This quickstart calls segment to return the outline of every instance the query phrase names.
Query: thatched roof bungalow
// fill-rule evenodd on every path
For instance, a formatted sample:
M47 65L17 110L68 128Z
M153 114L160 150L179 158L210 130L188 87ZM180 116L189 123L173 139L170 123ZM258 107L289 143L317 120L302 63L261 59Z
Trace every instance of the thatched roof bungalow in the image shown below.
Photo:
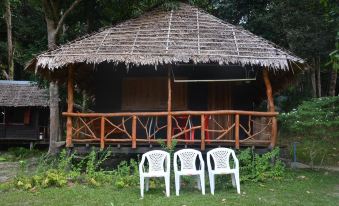
M48 124L48 109L49 105L48 94L48 90L39 88L35 83L26 81L16 81L0 80L0 141L11 141L15 140L24 141L41 141L48 136L47 128Z
M147 145L156 143L160 140L166 141L169 146L174 138L180 143L188 145L199 145L203 151L206 146L218 144L231 144L238 148L242 145L274 146L276 144L277 126L272 92L277 91L284 84L292 79L293 74L303 68L303 60L272 43L245 30L217 18L196 7L181 3L177 10L167 11L156 9L141 16L121 23L63 45L54 50L45 52L39 55L29 63L28 69L33 70L47 78L68 83L68 100L73 101L74 83L95 97L94 113L73 113L73 102L69 102L69 109L64 115L68 118L67 147L75 143L99 142L102 148L106 143L130 145L134 149L139 145ZM254 111L263 99L267 98L268 112Z

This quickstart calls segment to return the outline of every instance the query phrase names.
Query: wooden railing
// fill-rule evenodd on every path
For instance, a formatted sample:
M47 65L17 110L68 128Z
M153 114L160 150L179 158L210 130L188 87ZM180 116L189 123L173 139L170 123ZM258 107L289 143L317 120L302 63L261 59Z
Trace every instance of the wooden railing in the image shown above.
M219 110L217 111L186 111L164 112L133 112L111 113L63 113L63 115L72 120L68 132L66 141L68 148L74 143L90 143L95 142L100 143L100 147L104 148L107 143L118 143L130 145L131 148L137 148L138 145L153 144L163 141L170 145L175 138L179 144L187 144L200 145L201 150L205 150L206 144L233 145L238 149L243 145L266 145L275 146L277 132L276 117L278 113L274 112L260 112L248 111L226 110ZM171 118L170 125L168 123Z

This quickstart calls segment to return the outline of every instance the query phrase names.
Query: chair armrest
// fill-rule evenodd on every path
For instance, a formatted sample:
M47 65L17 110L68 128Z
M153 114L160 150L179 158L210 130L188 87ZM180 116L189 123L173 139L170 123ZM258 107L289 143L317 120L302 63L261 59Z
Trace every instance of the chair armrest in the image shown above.
M174 154L173 164L174 168L174 172L178 172L178 164L177 166L178 153L177 152L175 153Z
M144 167L145 157L143 154L141 161L139 165L139 175L144 173Z
M199 155L200 164L200 168L203 172L205 169L205 163L202 157L202 155L200 152L199 154L198 157Z
M239 169L239 161L235 154L234 150L232 153L231 152L235 165L235 169Z
M168 152L166 155L166 173L170 173L170 163L171 163L170 159L170 155Z
M212 168L210 158L211 160L211 153L207 152L207 163L208 171L213 171Z

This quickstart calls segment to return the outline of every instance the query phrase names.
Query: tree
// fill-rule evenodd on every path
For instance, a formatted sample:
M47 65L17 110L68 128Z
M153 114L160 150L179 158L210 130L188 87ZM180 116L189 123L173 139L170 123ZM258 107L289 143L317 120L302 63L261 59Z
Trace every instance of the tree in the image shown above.
M337 33L336 42L336 50L335 50L329 54L330 58L330 63L329 61L328 65L332 65L331 72L331 76L329 86L329 93L328 91L329 96L335 96L335 92L337 80L337 73L339 70L339 32Z
M48 42L48 49L52 50L57 47L57 39L60 32L65 21L68 16L81 1L82 0L75 0L64 12L61 6L62 0L42 0L43 11L44 11L47 30ZM60 145L59 142L61 138L60 129L60 118L59 105L58 103L59 99L59 95L58 82L51 81L49 89L50 89L50 141L48 154L53 154L57 153L57 150Z
M3 73L5 77L7 79L13 80L14 78L14 63L13 58L14 54L13 50L12 31L12 18L10 2L9 0L5 0L5 7L6 11L4 17L6 22L7 32L7 58L8 70L6 73L5 69Z

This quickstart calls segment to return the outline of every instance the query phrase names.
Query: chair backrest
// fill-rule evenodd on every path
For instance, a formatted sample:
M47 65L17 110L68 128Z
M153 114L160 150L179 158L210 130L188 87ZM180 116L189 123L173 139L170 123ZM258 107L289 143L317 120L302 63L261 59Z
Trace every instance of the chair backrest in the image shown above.
M200 151L192 149L183 149L174 153L174 167L177 171L177 157L179 157L180 161L180 168L182 171L187 170L196 170L196 160L198 156L200 160L200 164L204 164L201 153Z
M146 158L148 162L149 167L148 171L151 172L164 172L164 164L165 162L168 166L170 162L170 157L169 153L161 150L154 150L152 151L146 152L146 153L142 155L142 159Z
M230 169L230 155L232 155L234 159L235 158L235 154L233 150L228 148L217 148L210 150L207 154L208 167L212 167L211 166L210 159L212 156L214 163L214 168L218 170L219 169ZM210 169L212 168L208 168Z

